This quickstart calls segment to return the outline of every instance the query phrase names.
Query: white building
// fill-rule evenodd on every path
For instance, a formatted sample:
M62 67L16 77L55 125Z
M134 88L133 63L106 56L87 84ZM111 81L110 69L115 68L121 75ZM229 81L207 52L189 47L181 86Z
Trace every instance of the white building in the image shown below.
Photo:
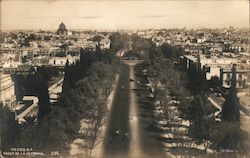
M249 70L239 69L236 68L236 88L246 88L247 84L247 80L248 80L247 76L248 75L246 74L250 72ZM220 74L220 78L222 86L222 87L226 88L230 88L231 85L232 73L231 67L226 67L228 68L223 68L220 70L221 76Z
M212 79L210 78L214 76L220 77L220 70L221 68L225 68L231 65L239 63L239 60L235 58L219 58L213 57L215 58L205 58L204 56L200 56L200 69L202 69L206 68L206 79L208 80Z
M66 57L53 57L49 59L49 64L53 66L65 66L68 61L69 65L73 64L77 62L78 59L79 61L79 56L72 56L68 54Z
M239 60L236 58L224 58L226 57L221 58L215 57L207 58L201 55L200 58L201 67L203 67L205 65L215 65L226 66L239 63Z
M14 87L14 82L12 80L10 75L4 74L3 75L0 71L0 102L3 103L3 106L8 106L12 111L15 107L16 103L16 99Z
M218 76L216 77L220 77L221 76L220 71L221 68L225 68L229 66L231 67L234 63L235 64L239 63L239 60L234 58L219 58L215 57L211 58L206 58L205 56L199 55L198 58L194 56L190 55L185 55L180 58L181 62L180 60L181 65L188 69L188 68L193 67L198 71L202 70L206 72L206 79L209 80L213 77Z

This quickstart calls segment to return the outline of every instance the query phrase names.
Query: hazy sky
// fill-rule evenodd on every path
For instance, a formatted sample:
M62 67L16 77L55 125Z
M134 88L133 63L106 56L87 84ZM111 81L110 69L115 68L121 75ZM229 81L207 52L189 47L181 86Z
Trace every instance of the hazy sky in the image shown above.
M237 27L249 27L249 0L228 1L224 0L217 1L205 0L207 1L197 0L189 1L191 0L168 0L154 1L150 0L144 1L122 1L118 0L108 1L94 0L96 1L76 0L72 1L66 0L0 0L1 8L1 29L51 29L55 30L61 22L64 22L68 29L134 29L157 28L162 28L185 27L189 28L210 27L227 27L230 25Z

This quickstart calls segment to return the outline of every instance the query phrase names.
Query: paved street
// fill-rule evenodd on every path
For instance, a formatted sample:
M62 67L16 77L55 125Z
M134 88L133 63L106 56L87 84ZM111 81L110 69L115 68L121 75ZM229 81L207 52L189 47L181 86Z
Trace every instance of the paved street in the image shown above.
M129 141L126 141L121 138L121 134L122 135L127 132L130 133L129 124L129 108L130 100L129 73L129 67L130 66L122 64L121 69L120 76L118 81L116 94L115 94L111 111L109 122L103 144L104 146L104 153L105 157L109 158L114 157L127 157L128 152L129 148ZM115 130L119 130L120 135L115 135L113 134Z
M134 68L135 63L131 62L126 62L126 65L122 65L120 76L117 87L117 91L114 99L109 122L103 144L103 152L102 157L111 158L147 158L151 157L158 158L162 158L166 157L162 143L156 140L160 133L153 132L150 128L154 123L155 125L152 106L152 102L148 96L148 87L144 86L144 83L146 83L146 79L141 75L139 66L136 66L135 71ZM119 134L114 134L115 130L119 131ZM128 140L124 135L128 132ZM136 82L140 80L141 86Z

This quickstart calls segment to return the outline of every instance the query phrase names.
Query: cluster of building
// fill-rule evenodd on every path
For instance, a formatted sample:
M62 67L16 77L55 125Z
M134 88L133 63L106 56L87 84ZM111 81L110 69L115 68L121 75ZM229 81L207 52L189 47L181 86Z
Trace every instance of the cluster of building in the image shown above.
M192 66L198 71L205 71L206 79L209 80L214 77L218 77L221 81L221 87L226 88L230 88L231 69L233 64L235 64L237 68L237 87L242 89L243 88L247 88L250 84L250 74L249 76L250 68L250 61L249 34L248 29L236 29L232 27L220 29L210 29L188 30L184 28L182 29L174 29L142 30L137 32L138 35L145 38L151 38L154 43L159 46L165 44L169 44L172 46L178 46L182 47L185 51L183 56L181 56L180 61L183 67L188 68Z
M179 63L185 68L193 67L195 70L204 72L208 81L216 77L220 79L221 87L226 89L230 87L231 83L230 83L232 65L236 65L237 75L237 88L242 89L247 89L250 84L249 80L250 78L249 72L250 62L249 34L248 29L235 29L231 27L228 28L220 29L210 29L188 30L184 28L182 29L154 29L134 31L124 31L121 33L136 34L141 37L151 39L158 46L165 44L169 44L172 46L178 46L182 47L184 51L184 55L180 57ZM56 31L33 31L5 32L1 32L0 37L0 52L1 90L0 94L1 102L8 106L12 107L15 98L13 82L10 74L4 74L3 72L9 68L13 68L29 66L39 66L43 65L48 66L63 67L67 64L74 64L80 57L80 48L95 50L97 45L102 49L108 49L110 46L110 41L109 37L112 32L82 31L78 30L72 31L67 30L65 24L61 23ZM123 54L122 50L120 53Z
M23 31L1 32L0 35L0 90L0 101L4 106L8 106L11 110L15 111L19 107L16 102L15 88L13 78L12 79L13 70L16 74L16 72L28 71L31 67L36 68L39 66L63 67L67 64L73 64L77 62L80 58L80 49L82 48L95 50L97 43L102 49L109 48L110 44L109 35L108 33L102 33L94 31L71 31L67 30L65 24L61 23L56 31ZM98 36L100 40L98 41L93 40L94 36Z
M35 95L33 96L24 96L22 101L17 102L13 75L18 74L30 74L31 70L36 71L38 66L54 67L63 70L67 63L70 65L76 63L80 58L80 52L81 48L92 50L95 50L97 45L102 49L108 49L110 46L110 41L109 39L110 33L105 32L87 31L71 31L67 29L64 23L61 23L56 31L22 31L0 32L0 37L0 103L16 113L16 118L22 121L25 114L27 115L36 113L38 108L37 106L38 102ZM58 95L62 90L62 84L63 78L53 85L49 87L50 97L50 102L53 103L58 99ZM31 101L33 104L28 105Z
M181 66L187 69L192 68L198 72L203 72L200 74L205 74L205 76L207 80L211 80L213 78L217 78L219 79L221 88L225 88L226 89L230 88L231 84L232 70L232 66L235 65L236 67L236 75L237 83L236 87L240 89L247 88L250 86L249 75L250 72L249 67L248 68L246 64L244 68L244 64L240 63L240 60L236 58L215 58L217 57L211 58L207 58L203 55L200 55L197 57L190 55L185 55L180 57L180 62Z
M33 32L35 31L23 32L1 32L1 39L0 47L1 51L0 58L1 59L0 63L2 67L16 67L22 65L42 65L54 63L51 58L55 55L62 57L66 54L68 61L77 60L73 57L79 56L79 52L80 48L95 49L97 44L98 43L102 49L109 48L110 46L109 33L101 33L94 31L68 31L63 23L61 23L56 31L52 32L48 31L41 31ZM66 61L56 61L63 59L54 58L56 65L64 65ZM101 40L97 42L97 41L92 40L94 36L100 36Z
M156 45L161 45L167 43L173 45L179 45L183 47L187 52L192 53L202 52L203 54L214 55L221 56L219 55L233 56L239 54L243 54L249 50L249 29L235 29L232 27L228 28L220 29L208 29L188 30L184 28L182 29L168 29L150 30L146 30L138 31L137 34L142 37L147 38L151 38Z
M236 68L236 78L237 82L236 86L238 89L238 95L240 99L241 104L248 109L250 109L249 89L250 85L250 51L249 30L248 28L236 29L232 27L227 28L215 29L208 29L188 30L184 28L182 29L174 29L142 30L137 32L137 36L138 35L144 38L150 38L158 47L164 44L168 44L175 47L176 46L184 48L183 54L178 62L184 69L192 69L198 72L202 75L205 75L205 77L208 81L214 80L214 79L218 81L219 85L218 89L222 92L227 93L231 85L232 71L232 67L235 66Z

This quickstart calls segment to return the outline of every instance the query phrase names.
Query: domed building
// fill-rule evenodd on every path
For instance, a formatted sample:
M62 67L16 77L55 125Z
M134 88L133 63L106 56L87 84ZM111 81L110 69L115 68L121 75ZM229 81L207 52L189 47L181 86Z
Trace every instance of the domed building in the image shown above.
M64 23L62 22L59 26L58 31L57 29L57 34L61 36L61 35L64 36L62 35L67 35L68 32Z

